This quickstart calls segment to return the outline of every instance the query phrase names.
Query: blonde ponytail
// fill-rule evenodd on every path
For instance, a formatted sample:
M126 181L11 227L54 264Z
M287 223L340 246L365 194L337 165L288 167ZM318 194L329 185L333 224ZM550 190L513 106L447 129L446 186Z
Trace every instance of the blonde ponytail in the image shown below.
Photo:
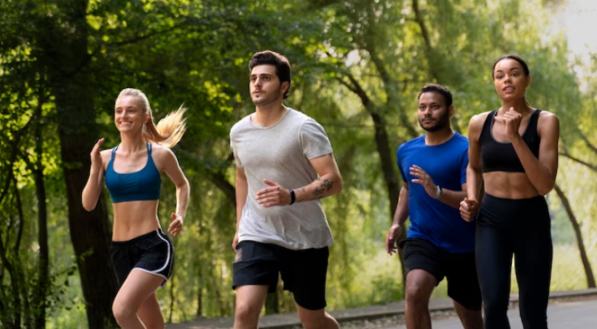
M177 110L171 112L158 122L157 127L154 122L152 111L146 96L141 90L130 88L128 88L121 91L118 97L119 98L123 96L132 96L137 98L141 101L144 112L149 114L149 120L145 125L143 131L144 136L148 141L170 148L174 147L181 139L186 129L185 119L183 116L187 109L182 106Z
M183 116L187 109L181 106L178 110L172 111L167 116L160 120L156 126L153 120L153 117L150 111L150 120L146 123L145 135L148 140L169 148L174 147L181 139L186 129L186 125Z

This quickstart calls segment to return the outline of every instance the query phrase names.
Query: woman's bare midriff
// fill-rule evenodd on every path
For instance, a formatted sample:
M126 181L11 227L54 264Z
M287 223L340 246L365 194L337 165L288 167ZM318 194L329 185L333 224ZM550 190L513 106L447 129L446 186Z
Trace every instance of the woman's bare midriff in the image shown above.
M483 173L485 193L497 197L507 199L527 199L540 195L537 190L532 184L525 173L500 172L495 172Z
M142 235L156 230L161 227L157 215L158 200L152 200L150 201L132 201L113 204L114 215L113 236L113 241L126 241Z

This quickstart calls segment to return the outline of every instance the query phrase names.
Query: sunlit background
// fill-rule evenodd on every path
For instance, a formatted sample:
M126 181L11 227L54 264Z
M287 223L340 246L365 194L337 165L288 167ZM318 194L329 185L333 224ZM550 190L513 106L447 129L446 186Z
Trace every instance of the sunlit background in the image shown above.
M111 320L111 303L117 289L108 258L112 218L110 201L106 194L93 214L81 210L80 195L89 173L89 152L99 136L107 139L102 147L111 148L120 142L113 121L114 100L121 88L138 87L147 94L157 120L184 103L188 108L188 131L174 150L191 185L191 202L183 234L176 239L176 261L173 279L157 293L166 322L179 322L200 317L225 317L233 314L234 294L230 288L233 253L230 247L235 228L235 173L228 140L231 126L254 109L248 94L247 63L254 52L267 48L287 55L293 67L292 93L286 104L318 120L326 128L345 181L343 193L322 201L336 242L332 245L327 290L329 309L344 309L398 301L403 298L400 258L388 256L384 249L384 236L389 227L400 181L394 154L400 144L423 133L416 120L416 95L424 84L436 81L452 89L456 111L451 127L465 135L472 115L500 107L490 74L494 59L509 52L519 54L528 62L534 80L526 95L532 105L558 114L562 126L557 188L547 196L552 216L554 253L551 291L587 289L597 264L597 0L142 0L128 1L106 0L0 0L0 257L0 328L101 328ZM268 298L264 314L294 311L294 300L281 287ZM174 186L164 177L159 212L162 227L166 227L175 204ZM434 297L446 297L445 280L434 292ZM513 293L518 290L513 276Z

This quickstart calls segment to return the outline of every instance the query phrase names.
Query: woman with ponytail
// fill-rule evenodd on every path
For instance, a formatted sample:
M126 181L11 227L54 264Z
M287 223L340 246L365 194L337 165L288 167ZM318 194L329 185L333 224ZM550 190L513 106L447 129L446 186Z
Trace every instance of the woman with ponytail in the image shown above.
M123 89L115 101L115 124L121 135L120 145L110 150L99 151L104 138L96 143L91 152L91 166L90 175L82 196L83 207L88 211L94 210L103 187L104 176L113 205L114 218L111 256L120 288L113 305L113 313L119 325L126 329L164 328L164 322L155 293L158 287L164 285L172 273L174 254L173 245L170 239L161 229L157 214L161 183L161 174L165 173L176 186L177 210L171 214L172 221L167 231L174 237L180 233L186 213L190 191L188 182L182 171L174 154L170 149L180 141L185 130L183 115L186 109L182 107L168 115L155 126L148 99L142 91L135 89Z

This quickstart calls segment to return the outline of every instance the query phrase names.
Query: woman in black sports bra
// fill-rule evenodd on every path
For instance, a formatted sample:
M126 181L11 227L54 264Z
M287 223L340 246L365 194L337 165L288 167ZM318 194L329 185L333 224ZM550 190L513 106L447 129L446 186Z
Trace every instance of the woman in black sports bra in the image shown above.
M476 242L476 253L477 269L483 297L486 329L510 329L507 314L510 290L512 257L515 256L516 275L519 288L519 307L524 329L547 329L547 307L549 294L552 260L551 223L547 204L544 196L554 188L558 165L559 121L554 114L533 108L525 101L525 92L531 81L530 72L526 63L518 56L508 55L496 60L492 74L496 90L503 106L497 110L476 115L471 119L469 127L469 164L467 172L468 196L461 204L460 209L463 218L468 221L477 219ZM484 185L484 196L480 206L481 189Z

